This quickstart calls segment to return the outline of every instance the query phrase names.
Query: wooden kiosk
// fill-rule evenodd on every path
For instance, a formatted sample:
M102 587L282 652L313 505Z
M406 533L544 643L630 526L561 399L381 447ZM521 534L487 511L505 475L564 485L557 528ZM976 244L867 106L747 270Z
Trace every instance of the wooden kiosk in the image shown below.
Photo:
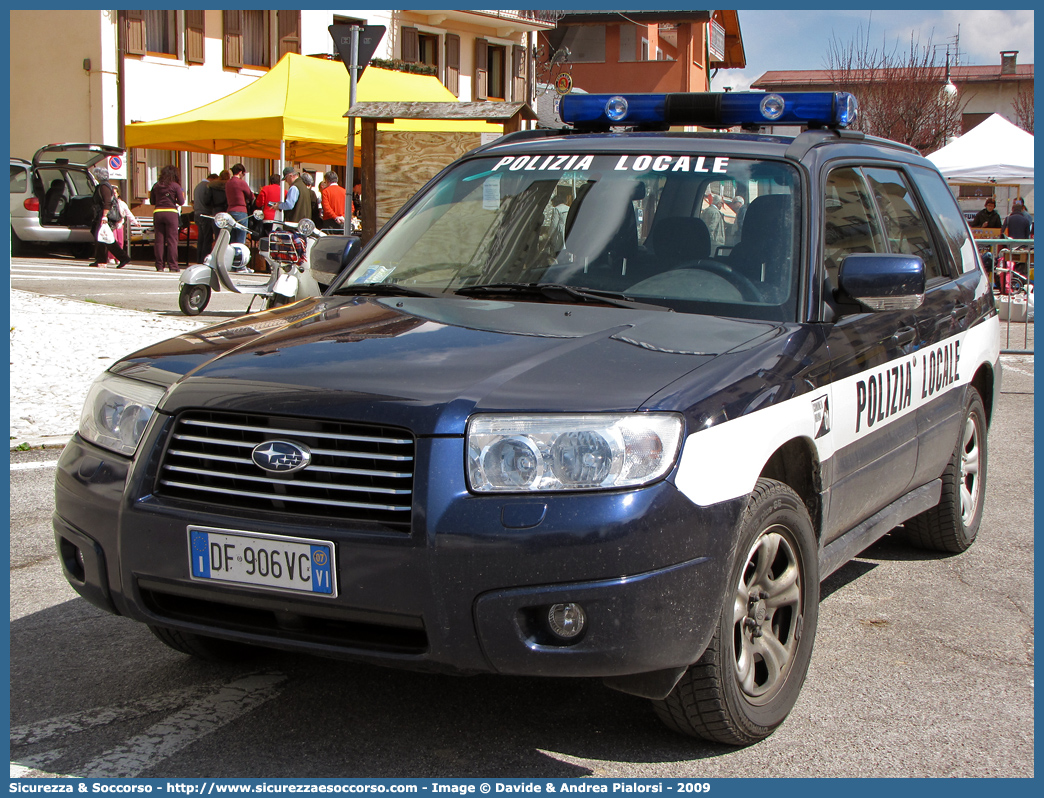
M398 120L420 120L458 122L484 122L502 125L504 134L520 130L522 121L536 120L537 116L527 104L500 102L356 102L344 116L361 120L361 173L357 178L361 183L362 205L362 241L367 242L415 192L452 161L482 144L483 133L476 131L441 132L418 130L378 130L378 123L392 123Z

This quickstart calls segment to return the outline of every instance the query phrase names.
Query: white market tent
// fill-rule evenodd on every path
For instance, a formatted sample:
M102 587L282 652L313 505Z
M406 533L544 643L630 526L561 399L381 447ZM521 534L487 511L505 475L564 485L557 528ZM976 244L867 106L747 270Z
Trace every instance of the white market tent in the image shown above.
M995 112L984 121L948 145L925 157L933 162L950 183L977 184L1032 185L1034 174L1034 137Z

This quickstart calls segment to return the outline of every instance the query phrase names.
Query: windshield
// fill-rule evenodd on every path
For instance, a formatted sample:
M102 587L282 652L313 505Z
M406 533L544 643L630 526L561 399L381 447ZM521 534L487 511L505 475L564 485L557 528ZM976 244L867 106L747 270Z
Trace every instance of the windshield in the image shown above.
M678 311L772 320L794 320L797 304L799 181L795 167L779 161L696 155L541 155L473 159L457 166L432 188L341 280L341 291L377 284L428 293L457 293L474 296L523 286L555 284L662 305Z

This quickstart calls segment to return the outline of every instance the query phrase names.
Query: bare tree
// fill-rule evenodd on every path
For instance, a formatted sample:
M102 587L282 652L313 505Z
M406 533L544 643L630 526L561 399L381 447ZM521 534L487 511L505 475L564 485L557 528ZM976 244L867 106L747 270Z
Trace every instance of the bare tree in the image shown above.
M852 92L859 102L859 114L854 129L909 144L924 154L933 152L961 133L961 117L964 104L950 85L948 89L946 65L937 63L937 47L933 47L930 38L924 46L912 34L908 50L900 50L898 39L891 51L871 47L860 28L854 39L845 44L833 38L826 60L830 78L836 89Z
M1024 89L1020 89L1013 101L1012 105L1016 118L1016 124L1021 128L1031 134L1034 132L1034 96L1032 90Z

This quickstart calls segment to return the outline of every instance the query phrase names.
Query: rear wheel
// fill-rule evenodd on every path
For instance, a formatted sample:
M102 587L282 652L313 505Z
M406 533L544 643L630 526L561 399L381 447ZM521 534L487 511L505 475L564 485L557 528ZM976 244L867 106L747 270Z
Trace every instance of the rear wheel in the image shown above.
M906 538L914 545L920 548L951 553L962 553L974 542L981 520L985 494L987 470L987 430L984 406L980 395L976 389L969 387L963 424L951 460L942 476L942 491L939 503L933 508L905 522Z
M666 699L652 702L663 723L679 732L730 745L750 745L770 735L787 716L799 694L810 661L818 614L818 564L815 534L805 505L791 488L774 480L760 479L745 510L726 598L716 632L702 658L689 668Z
M252 647L235 642L200 635L162 626L149 626L150 631L161 641L174 650L206 661L225 662L241 661L251 656L256 651Z
M181 310L185 315L194 316L199 315L205 308L209 302L211 295L211 287L204 285L185 285L181 287L179 295L179 306Z

